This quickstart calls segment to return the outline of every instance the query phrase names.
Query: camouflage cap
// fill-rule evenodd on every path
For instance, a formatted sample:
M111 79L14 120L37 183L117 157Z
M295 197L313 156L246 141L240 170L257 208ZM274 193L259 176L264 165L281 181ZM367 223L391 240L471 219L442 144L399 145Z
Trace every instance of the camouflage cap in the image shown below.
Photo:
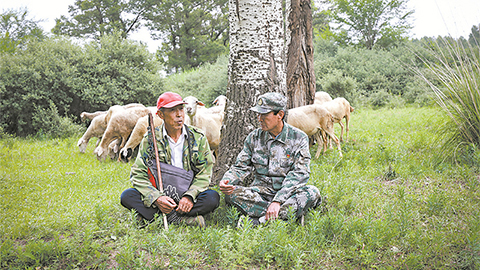
M273 92L269 92L271 93L266 93L258 97L257 104L253 107L249 109L251 110L261 114L268 113L271 111L278 111L282 110L285 111L285 109L287 101L286 97L279 93Z

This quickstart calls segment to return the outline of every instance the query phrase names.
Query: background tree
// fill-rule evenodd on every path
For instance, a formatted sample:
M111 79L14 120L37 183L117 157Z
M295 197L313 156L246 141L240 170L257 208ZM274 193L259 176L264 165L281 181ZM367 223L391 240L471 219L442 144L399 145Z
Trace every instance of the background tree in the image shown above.
M228 72L229 82L226 95L228 99L222 131L222 140L220 144L220 151L214 169L214 174L212 184L216 185L230 165L234 163L236 157L242 148L244 139L257 125L255 114L249 110L255 103L257 97L261 94L268 92L279 92L286 95L286 83L284 57L284 37L282 5L281 1L237 0L229 0L230 52Z
M62 15L59 19L56 19L56 24L52 30L53 33L67 35L73 37L85 38L83 37L98 39L104 35L116 32L120 32L122 37L126 38L128 34L140 26L140 21L147 4L141 5L137 0L76 0L74 5L69 5L69 10L70 18Z
M39 20L30 19L27 8L22 8L17 10L11 9L2 11L0 15L0 52L13 52L18 46L22 46L30 39L42 40L46 37L43 30L38 26Z
M412 28L409 22L409 17L413 14L414 10L409 10L407 6L408 0L330 0L332 5L331 10L331 14L334 21L339 24L336 33L337 40L347 44L355 44L366 48L371 49L377 46L385 48L394 44L400 40L406 40L408 30Z
M313 103L315 95L316 83L313 60L314 51L313 40L312 10L310 0L288 0L286 3L286 15L287 19L286 36L287 57L286 77L288 104L288 108L293 108Z
M153 6L148 13L148 26L152 33L152 37L162 41L162 45L158 53L160 60L164 63L167 68L169 73L191 69L207 62L211 63L215 61L218 56L227 52L228 38L227 0L204 0L200 1L192 0L170 0L163 1Z
M473 25L471 29L471 34L470 32L469 37L468 39L469 43L473 46L480 46L480 23L477 27L477 25Z

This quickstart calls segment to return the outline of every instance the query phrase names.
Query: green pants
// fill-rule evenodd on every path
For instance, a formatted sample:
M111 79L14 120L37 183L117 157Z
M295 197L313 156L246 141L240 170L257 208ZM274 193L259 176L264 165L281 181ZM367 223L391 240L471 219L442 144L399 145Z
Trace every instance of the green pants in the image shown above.
M258 218L265 215L268 207L273 200L276 191L267 187L257 186L245 187L237 186L233 193L225 196L226 203L236 207L244 214L254 218ZM296 188L291 192L291 196L282 204L279 213L279 218L284 220L288 219L288 213L290 207L295 211L296 218L298 218L305 214L308 209L317 207L321 202L321 196L317 187L309 185L303 185Z

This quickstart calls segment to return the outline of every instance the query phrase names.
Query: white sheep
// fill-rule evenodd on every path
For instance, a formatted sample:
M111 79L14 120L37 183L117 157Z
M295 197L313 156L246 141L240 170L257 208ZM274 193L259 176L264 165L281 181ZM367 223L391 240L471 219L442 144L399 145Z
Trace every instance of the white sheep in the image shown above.
M107 155L108 147L112 141L116 139L120 139L119 149L123 148L139 118L147 115L150 110L144 106L142 107L131 107L127 109L123 109L115 110L115 113L111 114L110 119L108 122L107 127L100 143L94 151L97 156L97 159L101 160L105 159Z
M77 144L81 153L85 153L88 143L91 138L96 137L100 139L97 142L97 146L102 136L106 128L105 120L106 114L105 112L105 114L101 114L93 118L89 126L86 131L83 135L79 140Z
M106 111L97 111L93 113L86 112L82 112L80 115L81 121L84 122L88 119L91 120L92 120L97 116L102 114L106 114L108 112Z
M318 104L320 105L324 103L332 100L331 96L326 92L322 91L319 91L315 93L315 97L314 104Z
M334 132L333 123L333 118L332 114L325 109L322 105L313 104L294 108L288 110L286 122L291 125L298 128L306 133L309 137L313 135L317 142L323 141L323 149L326 153L326 144L327 146L326 136L322 136L323 138L320 137L321 132L324 132L334 140L337 144L340 157L342 154L339 139L335 136ZM320 157L321 148L319 144L315 157L316 158Z
M140 143L144 137L147 132L148 122L148 115L147 115L140 118L133 129L128 140L120 151L119 154L119 160L123 162L127 162L131 159L135 149ZM157 114L153 114L154 126L157 127L162 125L163 121Z
M220 131L222 123L223 118L223 114L208 113L204 108L204 104L196 98L192 96L188 96L182 100L187 103L185 105L186 120L185 122L197 127L204 131L210 146L211 150L217 154L220 141Z
M121 140L119 139L115 139L110 143L108 147L108 151L107 155L109 156L111 160L116 160L118 156L119 149L120 143L121 145Z
M223 114L224 112L227 100L227 97L224 95L219 95L213 102L213 104L216 106L213 106L207 109L209 113L216 113Z
M347 119L345 125L346 126L345 131L346 140L344 141L348 141L349 124L350 118L350 114L355 110L345 98L339 97L331 101L321 104L332 114L334 118L334 122L337 123L341 126L341 130L340 141L343 142L344 126L342 122L343 118Z
M111 118L114 113L127 109L139 107L141 108L145 108L146 107L142 104L138 103L130 103L132 104L122 105L114 105L109 108L106 113L105 122L106 126L107 125Z

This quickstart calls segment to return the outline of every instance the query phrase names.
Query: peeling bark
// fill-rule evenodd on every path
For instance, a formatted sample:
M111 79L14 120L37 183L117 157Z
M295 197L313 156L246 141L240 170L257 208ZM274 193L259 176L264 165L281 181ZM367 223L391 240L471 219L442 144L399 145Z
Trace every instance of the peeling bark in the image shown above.
M314 103L316 89L313 56L314 51L313 42L313 36L312 15L311 4L309 0L287 0L286 4L287 8L287 21L286 38L287 58L286 77L288 104L288 108L293 108Z

